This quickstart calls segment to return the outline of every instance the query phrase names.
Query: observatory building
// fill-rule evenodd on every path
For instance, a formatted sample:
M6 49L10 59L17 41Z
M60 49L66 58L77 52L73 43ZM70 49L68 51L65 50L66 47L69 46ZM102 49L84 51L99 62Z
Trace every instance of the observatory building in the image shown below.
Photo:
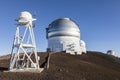
M86 53L86 45L84 41L82 39L80 43L80 44L82 52L82 53Z
M107 53L108 55L112 55L115 56L116 52L115 54L115 51L111 50L108 50Z
M48 46L47 51L55 52L59 52L64 51L67 53L74 54L81 54L82 52L83 51L86 53L86 49L84 48L84 50L82 50L83 48L81 48L81 45L84 47L85 47L85 44L82 40L82 44L81 42L80 35L80 31L79 27L75 22L68 18L60 18L53 21L53 22L49 24L48 28L46 28L46 36L48 40Z

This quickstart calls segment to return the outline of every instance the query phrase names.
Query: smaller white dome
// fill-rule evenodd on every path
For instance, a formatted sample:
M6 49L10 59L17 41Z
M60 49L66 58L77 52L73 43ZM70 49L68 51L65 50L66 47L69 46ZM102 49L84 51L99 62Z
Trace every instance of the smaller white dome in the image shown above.
M107 53L108 55L112 55L115 56L116 52L115 54L115 51L111 50L108 50Z
M24 19L28 20L32 19L32 15L30 13L26 11L20 13L20 18L26 18Z
M37 20L31 17L33 16L29 13L30 12L24 11L22 12L21 12L18 19L17 20L19 24L28 24L26 23L30 22Z
M85 42L82 40L81 39L80 44L83 48L84 47L86 46Z
M86 45L84 41L82 40L80 40L80 44L82 52L84 53L88 52L86 50Z

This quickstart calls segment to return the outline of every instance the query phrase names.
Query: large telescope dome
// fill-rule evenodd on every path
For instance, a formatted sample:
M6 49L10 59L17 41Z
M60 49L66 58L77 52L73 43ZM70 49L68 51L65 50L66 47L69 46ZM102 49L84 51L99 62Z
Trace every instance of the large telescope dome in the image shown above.
M50 25L49 23L48 29L49 27L49 31L56 31L66 29L74 29L78 31L79 31L79 28L77 24L69 18L61 18L54 20Z
M66 53L75 54L81 54L82 50L81 52L80 41L80 30L78 25L72 20L68 18L61 18L57 19L50 23L46 29L46 34L47 34L46 36L48 40L48 46L47 51L58 52L65 51Z
M78 25L73 21L69 18L60 18L58 19L57 19L50 23L47 29L47 33L48 33L47 37L51 37L62 36L69 36L78 37L79 39L80 35L80 30ZM51 33L51 32L55 32L56 33Z

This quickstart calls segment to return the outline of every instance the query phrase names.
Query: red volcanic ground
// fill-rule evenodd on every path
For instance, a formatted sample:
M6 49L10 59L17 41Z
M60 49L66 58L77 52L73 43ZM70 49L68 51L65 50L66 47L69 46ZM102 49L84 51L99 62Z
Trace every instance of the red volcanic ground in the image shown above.
M76 55L72 55L64 53L55 53L51 55L50 60L50 66L48 70L46 68L42 73L38 73L20 72L2 72L8 69L9 57L9 55L0 57L0 80L120 80L120 58L119 58L105 54L98 52L90 52L90 51L86 53L88 54ZM39 54L41 58L40 62L40 66L43 67L45 62L45 60L48 54L46 53L38 53L38 56Z

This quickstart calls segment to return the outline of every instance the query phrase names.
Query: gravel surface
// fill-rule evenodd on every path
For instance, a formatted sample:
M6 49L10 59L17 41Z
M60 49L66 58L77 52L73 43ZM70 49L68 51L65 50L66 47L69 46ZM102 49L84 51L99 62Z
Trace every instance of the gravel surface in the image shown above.
M64 53L55 53L51 55L50 60L50 65L48 71L46 68L42 73L38 73L20 72L2 72L8 69L9 58L8 54L7 56L2 56L0 60L0 80L120 80L120 59L116 57L101 53L102 52L90 52L90 51L86 53L88 54L76 55L72 55ZM40 66L43 67L45 61L48 54L49 53L42 52L44 53L37 53L39 54L41 58L40 62Z

